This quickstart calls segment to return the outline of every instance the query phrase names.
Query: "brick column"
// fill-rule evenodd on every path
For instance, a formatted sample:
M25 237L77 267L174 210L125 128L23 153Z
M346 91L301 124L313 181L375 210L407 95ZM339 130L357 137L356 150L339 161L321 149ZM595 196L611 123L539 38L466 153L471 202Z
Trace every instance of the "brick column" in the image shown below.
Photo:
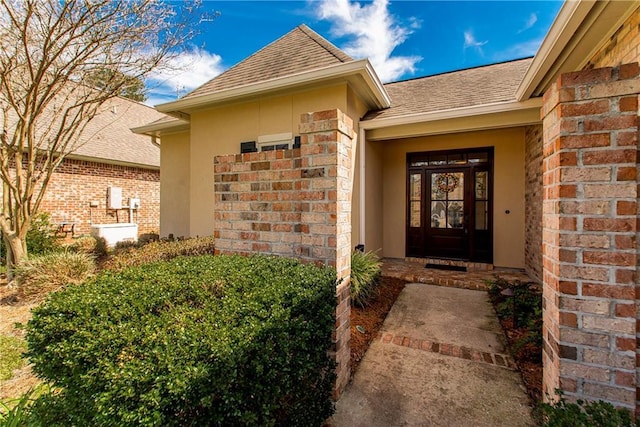
M318 213L313 205L309 212L302 211L301 223L309 225L309 238L313 239L316 234L324 234L329 230L332 235L328 238L326 250L332 251L335 259L328 263L335 266L340 282L337 287L337 296L338 304L336 312L335 352L337 380L334 395L337 399L349 381L350 373L350 297L351 245L351 204L353 185L353 145L355 138L352 120L338 109L321 112L302 114L300 125L302 168L311 170L328 166L327 179L313 181L312 189L316 186L329 189L329 200L334 203L327 204L328 211L321 210L327 217L320 223L315 223ZM313 248L320 251L325 248Z
M338 109L301 115L300 125L301 147L296 149L218 156L214 158L215 206L214 234L217 253L263 253L298 258L306 262L316 262L335 267L338 275L336 322L334 355L337 363L337 380L334 394L337 398L348 382L350 375L350 305L351 205L353 182L353 146L355 139L352 120Z
M543 216L544 346L543 350L544 372L543 384L546 392L553 396L554 389L562 388L569 398L601 399L634 411L638 407L636 398L638 375L636 367L637 341L637 283L638 252L636 243L638 204L637 160L638 136L638 94L640 90L640 67L635 63L613 68L607 68L563 74L545 94L542 112L544 132L543 163Z

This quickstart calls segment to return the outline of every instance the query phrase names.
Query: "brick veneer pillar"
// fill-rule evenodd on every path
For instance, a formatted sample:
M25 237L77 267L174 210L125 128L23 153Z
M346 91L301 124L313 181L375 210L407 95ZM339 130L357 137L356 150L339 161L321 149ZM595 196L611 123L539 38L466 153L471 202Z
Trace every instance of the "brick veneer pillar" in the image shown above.
M338 109L301 115L300 127L301 147L296 149L218 156L214 160L215 197L214 232L217 253L263 253L298 258L306 262L318 262L335 267L338 275L335 344L334 354L337 364L337 379L335 393L336 399L348 382L350 374L350 321L351 202L353 183L353 144L355 140L352 120Z
M543 383L545 391L553 396L554 389L561 387L570 398L602 399L634 411L637 407L638 372L636 366L637 346L637 281L638 251L636 241L638 229L638 183L637 179L638 147L638 94L640 90L640 67L635 63L613 68L605 68L564 74L545 92L542 113L544 130L543 165L543 219L544 345L543 352L544 372Z
M338 109L321 112L302 114L300 127L302 167L312 169L329 165L328 175L330 184L329 198L332 203L324 226L332 227L334 235L328 239L328 247L335 251L335 261L330 263L335 265L339 282L336 293L338 302L336 313L335 352L337 380L334 394L337 399L349 381L350 373L350 283L351 261L351 216L353 180L353 143L355 139L352 120ZM317 147L326 146L326 152L318 153ZM305 217L308 213L302 212L302 222L307 222ZM309 220L314 219L314 212L309 212ZM310 225L310 233L314 235L314 226Z

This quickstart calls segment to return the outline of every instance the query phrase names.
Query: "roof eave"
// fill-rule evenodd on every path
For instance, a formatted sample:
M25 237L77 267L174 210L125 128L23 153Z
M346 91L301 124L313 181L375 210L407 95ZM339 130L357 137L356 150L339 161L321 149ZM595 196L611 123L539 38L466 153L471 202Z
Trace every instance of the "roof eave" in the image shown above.
M557 16L525 74L516 92L516 97L520 102L534 96L539 96L549 87L555 77L561 73L579 70L585 66L590 58L639 5L638 1L626 2L607 0L584 0L580 1L566 1L562 6ZM599 40L597 44L586 51L594 43L586 43L586 40Z
M190 130L190 125L188 121L180 119L175 119L175 120L159 123L151 123L143 126L135 127L130 129L133 133L155 137L161 136L162 134L186 131Z
M542 98L533 98L525 101L505 101L493 103L442 110L404 115L395 117L381 118L376 118L368 120L364 120L360 122L360 128L367 130L377 129L386 127L451 119L474 116L478 115L493 114L512 111L532 109L539 109L542 105Z
M96 163L114 165L121 166L144 169L159 170L161 165L157 164L149 164L118 160L84 155L69 154L64 157L71 160L86 161Z
M157 105L156 109L161 112L172 115L209 107L216 104L263 94L321 83L343 78L347 81L355 79L355 88L362 92L363 97L371 109L382 109L390 107L390 98L380 80L367 59L334 65L261 82L249 84L212 93Z

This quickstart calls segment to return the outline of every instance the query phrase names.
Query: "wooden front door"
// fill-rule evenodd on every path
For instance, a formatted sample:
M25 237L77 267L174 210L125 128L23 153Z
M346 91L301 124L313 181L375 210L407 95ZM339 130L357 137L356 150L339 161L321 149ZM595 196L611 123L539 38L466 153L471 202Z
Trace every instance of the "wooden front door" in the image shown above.
M407 186L408 191L407 240L406 256L456 259L483 262L492 262L492 249L491 192L493 151L489 148L478 150L436 152L409 154L407 158L408 181Z

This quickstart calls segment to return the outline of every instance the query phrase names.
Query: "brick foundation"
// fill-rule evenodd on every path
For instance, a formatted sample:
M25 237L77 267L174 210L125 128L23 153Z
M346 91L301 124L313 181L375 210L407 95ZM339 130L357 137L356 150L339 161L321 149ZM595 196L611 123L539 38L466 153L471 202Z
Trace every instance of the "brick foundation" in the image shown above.
M223 253L263 253L298 258L306 262L316 262L335 267L340 281L337 287L337 299L335 343L335 356L337 368L336 398L349 380L350 298L349 286L351 243L351 197L353 185L352 155L355 138L352 120L338 109L302 115L300 124L301 146L297 149L219 156L214 159L215 201L215 227L216 251Z
M614 68L604 68L565 74L558 79L545 94L542 112L544 129L543 166L544 193L543 214L544 342L544 390L552 396L555 388L562 388L571 399L605 400L634 411L638 408L637 395L638 374L636 363L638 349L637 338L638 196L637 166L638 162L638 94L640 90L640 65L633 63Z

